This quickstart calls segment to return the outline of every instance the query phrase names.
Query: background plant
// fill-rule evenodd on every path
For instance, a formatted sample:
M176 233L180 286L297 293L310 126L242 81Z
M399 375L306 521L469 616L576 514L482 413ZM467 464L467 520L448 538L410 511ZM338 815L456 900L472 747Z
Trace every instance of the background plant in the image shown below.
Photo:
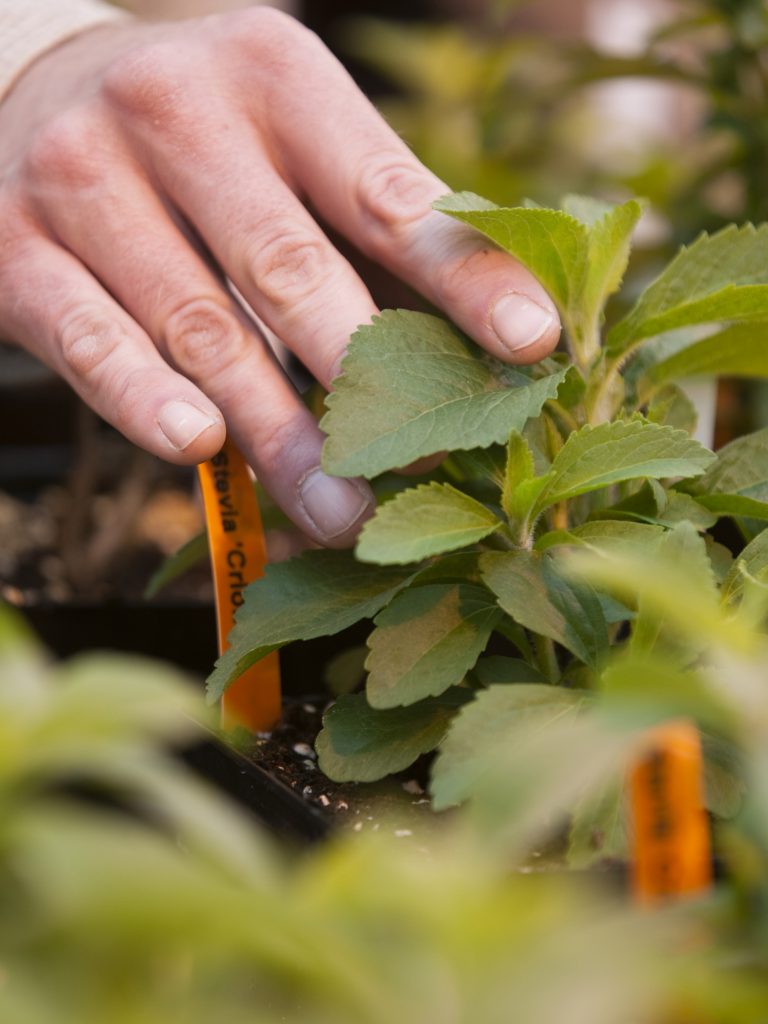
M0 769L0 1017L15 1024L76 1024L241 1021L376 1024L387 1020L502 1023L512 1011L521 1022L612 1024L625 1019L650 1024L680 1013L725 1024L760 1020L766 1000L762 917L743 913L754 888L754 870L767 850L762 793L732 837L734 889L654 915L633 911L617 893L615 880L514 872L521 847L536 841L541 821L529 809L557 805L552 771L510 790L503 759L479 789L472 818L458 819L425 851L387 834L345 836L304 856L280 848L178 763L169 748L199 735L204 714L190 685L173 670L137 658L89 655L60 666L50 666L17 620L0 608L0 703L3 712ZM748 688L721 696L761 770L766 747L764 716L750 714L755 691ZM562 783L586 735L587 720L571 722L552 761ZM728 629L716 638L746 665ZM543 761L556 736L550 732L532 752ZM602 742L618 725L605 717Z
M672 6L649 38L636 40L637 53L630 56L607 54L585 39L508 28L509 11L523 12L537 5L525 1L486 5L484 17L474 13L471 23L417 24L360 18L348 23L344 37L347 49L377 69L398 91L381 99L382 109L424 160L456 188L481 192L502 205L511 205L530 192L553 205L567 189L612 194L625 189L647 195L672 228L671 247L690 240L701 228L716 230L732 219L762 221L767 213L764 183L768 161L765 126L767 98L764 46L768 35L768 13L760 0L687 0ZM695 97L699 105L698 121L682 147L678 136L661 138L629 162L605 145L605 126L591 101L594 85L629 78L666 82Z

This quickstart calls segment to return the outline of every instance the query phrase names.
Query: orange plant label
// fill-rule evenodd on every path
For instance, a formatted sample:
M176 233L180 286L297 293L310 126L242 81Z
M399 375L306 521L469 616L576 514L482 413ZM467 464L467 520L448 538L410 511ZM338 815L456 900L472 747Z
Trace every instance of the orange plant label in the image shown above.
M703 892L711 885L712 873L709 825L703 803L703 760L698 730L686 721L667 723L649 733L650 747L630 773L630 795L633 824L633 894L638 903L651 904Z
M243 589L262 575L267 561L265 539L258 502L246 462L229 438L220 452L210 460L197 466L204 503L215 590L219 651L224 652L237 609L244 603ZM244 727L252 731L268 731L278 722L281 710L280 672L278 656L275 651L245 671L227 690L222 700L222 724L224 728Z

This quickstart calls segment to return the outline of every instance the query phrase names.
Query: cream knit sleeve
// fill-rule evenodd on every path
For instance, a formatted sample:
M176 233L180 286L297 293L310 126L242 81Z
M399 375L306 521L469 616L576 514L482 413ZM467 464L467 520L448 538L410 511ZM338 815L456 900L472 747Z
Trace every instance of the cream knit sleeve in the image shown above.
M86 29L125 18L127 14L99 0L0 0L0 101L9 90L17 78L33 60L48 49Z

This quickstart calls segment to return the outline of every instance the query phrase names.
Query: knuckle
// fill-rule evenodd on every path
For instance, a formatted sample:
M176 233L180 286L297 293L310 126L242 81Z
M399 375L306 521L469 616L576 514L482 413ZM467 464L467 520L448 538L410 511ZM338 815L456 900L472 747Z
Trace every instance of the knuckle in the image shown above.
M327 283L333 272L332 259L327 246L323 241L301 229L284 231L278 235L273 235L266 241L259 240L250 246L246 256L248 274L254 281L260 295L272 306L279 309L286 309L312 294Z
M71 188L88 187L102 177L101 160L103 137L95 117L85 110L71 110L50 120L36 131L26 153L25 170L32 182L54 183Z
M74 308L61 321L58 327L56 342L65 366L77 378L87 382L100 372L116 351L124 338L124 334L117 324L100 310L87 306Z
M434 179L417 164L401 157L386 155L366 164L359 173L357 188L357 199L366 217L388 234L396 233L407 228L430 214L432 201L442 192Z
M250 52L257 51L261 55L280 61L283 56L287 61L298 46L319 42L318 37L289 14L271 7L261 6L253 6L236 14L232 18L233 33L236 41L243 44Z
M152 396L161 393L166 373L161 370L154 370L143 367L137 367L113 379L109 400L110 421L122 432L128 436L138 423L146 419L148 410L153 405Z
M185 304L169 317L165 326L164 335L170 356L180 369L192 377L205 378L231 366L246 355L248 344L246 333L236 317L212 299L195 299Z
M107 101L130 116L155 122L175 117L184 103L186 92L184 85L185 76L177 71L179 59L178 51L168 43L160 41L145 44L119 57L104 75L101 92Z
M465 296L469 287L472 296L479 301L483 298L484 292L482 282L502 269L499 265L501 253L489 245L484 246L473 244L470 248L466 248L444 261L437 271L437 290L441 297L455 301L457 296Z
M295 423L289 420L270 423L259 438L258 456L259 464L268 470L274 470L278 467L287 468L286 460L302 449L303 444L302 431Z

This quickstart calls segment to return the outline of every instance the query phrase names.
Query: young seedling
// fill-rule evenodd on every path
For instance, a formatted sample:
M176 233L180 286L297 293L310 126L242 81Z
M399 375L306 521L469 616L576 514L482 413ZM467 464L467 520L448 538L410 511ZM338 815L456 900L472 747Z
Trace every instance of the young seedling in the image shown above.
M433 315L389 310L354 334L324 417L326 472L386 480L388 496L362 531L355 552L314 551L268 569L265 577L249 588L229 643L208 684L213 701L250 665L289 642L335 633L362 619L372 619L365 691L341 696L329 711L317 742L320 767L335 780L371 781L405 768L420 755L439 747L431 791L437 808L458 802L471 792L482 751L550 721L577 716L597 702L617 656L650 657L676 669L694 664L701 651L672 637L629 580L620 595L614 584L574 570L574 549L582 549L609 565L630 557L641 576L645 565L680 566L691 615L718 617L719 601L739 603L742 584L729 552L706 534L721 516L733 517L750 543L743 553L752 576L768 566L768 544L761 530L768 520L768 431L759 431L713 453L692 437L696 412L677 381L698 373L768 376L768 227L729 227L682 250L605 334L605 304L620 288L642 204L635 200L615 206L582 197L567 197L561 210L526 207L504 209L466 192L439 201L435 208L481 232L537 275L559 307L567 350L531 368L510 367L486 355L451 324ZM391 470L442 451L449 454L427 481L392 484ZM492 635L496 653L483 656Z

